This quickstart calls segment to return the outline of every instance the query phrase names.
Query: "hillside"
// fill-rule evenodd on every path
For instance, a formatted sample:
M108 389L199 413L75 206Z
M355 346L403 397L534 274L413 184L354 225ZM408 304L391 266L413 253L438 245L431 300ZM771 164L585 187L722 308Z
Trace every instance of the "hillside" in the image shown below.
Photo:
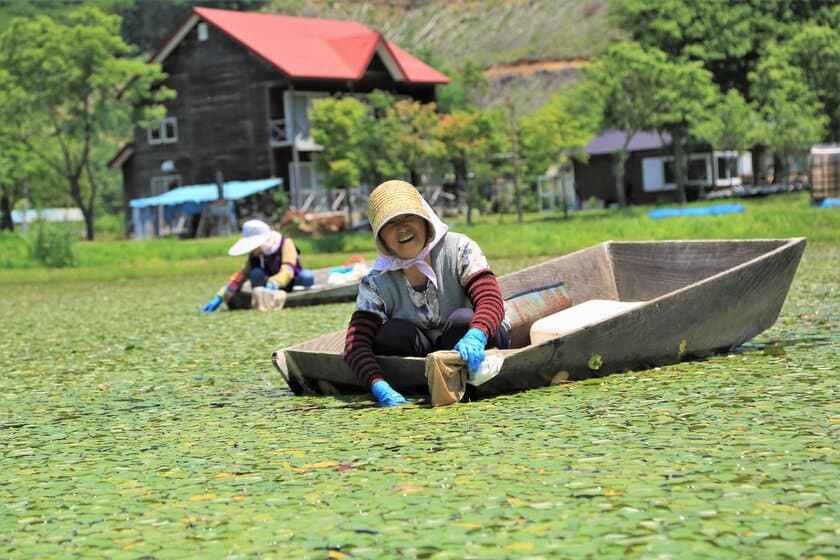
M385 37L444 71L461 68L467 60L485 70L490 87L477 101L484 107L496 106L509 99L514 102L518 116L528 113L546 102L551 95L579 78L579 68L586 59L601 51L617 34L607 23L606 16L609 0L165 0L39 0L35 2L9 2L0 0L0 29L13 16L31 17L41 13L60 18L70 7L93 4L123 16L123 36L143 52L153 52L194 5L305 16L357 20L382 33Z
M495 106L509 98L515 103L519 114L530 112L544 103L553 93L578 79L580 66L586 59L599 52L617 33L609 28L606 18L608 0L372 0L361 2L350 0L269 0L263 10L293 15L357 20L380 32L390 40L443 69L460 67L469 60L483 68L490 84L489 91L478 100L485 107Z

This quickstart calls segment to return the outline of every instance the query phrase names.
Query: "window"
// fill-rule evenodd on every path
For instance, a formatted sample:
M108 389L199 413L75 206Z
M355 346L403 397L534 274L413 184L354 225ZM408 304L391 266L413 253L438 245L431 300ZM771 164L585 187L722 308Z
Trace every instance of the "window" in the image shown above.
M271 141L273 145L287 145L288 143L286 124L285 119L271 119L270 124L270 129Z
M675 165L673 159L670 159L663 161L664 179L664 184L676 184L676 178Z
M329 94L318 92L312 92L286 91L284 101L285 105L284 112L284 122L286 129L285 142L295 141L304 143L307 151L311 149L314 144L311 139L310 132L310 123L308 117L308 111L311 109L312 103L315 99L325 97Z
M178 140L178 133L177 118L173 117L168 117L160 120L152 121L147 129L148 141L150 145L169 143L176 143Z
M208 27L206 22L200 22L197 27L197 34L198 40L203 42L208 40L209 34Z
M705 157L693 157L688 161L687 179L689 183L700 183L707 184L709 181L708 177L707 160Z
M152 197L166 192L180 186L180 176L176 174L169 175L155 176L151 178L150 185L150 193Z
M673 156L655 156L642 159L642 184L644 192L652 192L674 190L676 186L676 172ZM712 158L707 154L693 154L687 159L686 180L687 185L696 185L707 186L711 184L712 170Z
M738 160L737 156L726 155L717 157L718 177L720 179L729 179L738 176Z
M693 155L688 159L686 173L687 184L709 184L708 161L706 155ZM676 175L675 164L673 158L668 158L663 161L663 174L665 184L676 184Z

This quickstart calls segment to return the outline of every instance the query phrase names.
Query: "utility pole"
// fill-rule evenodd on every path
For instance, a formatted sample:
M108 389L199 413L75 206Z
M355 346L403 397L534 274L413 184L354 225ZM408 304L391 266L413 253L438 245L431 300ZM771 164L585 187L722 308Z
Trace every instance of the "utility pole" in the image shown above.
M520 225L523 221L523 217L520 187L520 175L518 151L518 134L515 117L514 105L509 98L506 102L510 114L512 149L512 157L514 168L514 180L515 198L517 209L518 222Z

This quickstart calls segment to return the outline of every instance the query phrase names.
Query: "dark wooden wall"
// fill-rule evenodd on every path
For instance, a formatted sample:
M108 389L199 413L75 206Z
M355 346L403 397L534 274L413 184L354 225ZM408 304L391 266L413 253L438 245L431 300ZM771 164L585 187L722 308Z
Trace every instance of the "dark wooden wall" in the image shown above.
M591 155L587 163L582 163L574 159L575 187L578 195L583 202L593 196L602 200L608 204L617 202L618 198L616 193L612 154ZM647 192L643 190L642 159L666 154L661 149L632 152L625 163L625 170L624 185L627 202L631 204L646 204L655 202L664 197L674 196L674 191L663 191Z

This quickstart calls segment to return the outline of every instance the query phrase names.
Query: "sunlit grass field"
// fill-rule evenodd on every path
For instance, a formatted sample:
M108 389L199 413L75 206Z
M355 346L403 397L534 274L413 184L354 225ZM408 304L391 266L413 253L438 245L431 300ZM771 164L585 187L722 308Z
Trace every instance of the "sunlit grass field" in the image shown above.
M271 351L346 326L353 303L286 309L278 313L197 311L242 260L222 256L234 238L192 242L203 251L175 258L179 241L167 255L156 254L155 243L97 243L76 245L80 267L58 270L0 270L0 320L5 336L0 353L0 555L5 558L581 558L835 558L840 542L840 404L838 398L840 275L840 211L811 209L801 194L744 201L745 214L651 220L644 209L582 213L570 217L530 215L520 227L513 216L481 218L475 226L451 225L480 241L498 274L607 239L808 237L809 244L777 324L730 355L436 409L418 405L383 410L364 400L292 397L270 362ZM310 267L340 263L352 252L373 256L369 234L302 243ZM110 255L95 267L86 250Z
M445 220L454 230L466 233L478 242L493 263L513 257L547 257L562 254L606 240L720 239L807 236L810 242L840 240L840 212L810 206L807 191L761 198L738 200L745 208L745 213L703 217L650 219L648 213L654 206L636 206L623 209L605 209L570 212L567 219L561 213L525 213L522 224L517 224L516 214L474 216L473 225L467 227L463 218ZM0 284L12 282L51 282L82 278L108 279L184 275L228 274L240 264L241 259L227 256L227 249L237 237L233 236L186 240L171 239L77 242L74 246L76 265L73 269L39 270L34 263L8 257L0 270ZM369 231L317 238L295 238L305 265L312 268L341 264L349 254L361 254L373 258L375 248ZM721 203L707 202L689 204L688 207L712 206ZM0 263L4 262L2 239L0 237Z

